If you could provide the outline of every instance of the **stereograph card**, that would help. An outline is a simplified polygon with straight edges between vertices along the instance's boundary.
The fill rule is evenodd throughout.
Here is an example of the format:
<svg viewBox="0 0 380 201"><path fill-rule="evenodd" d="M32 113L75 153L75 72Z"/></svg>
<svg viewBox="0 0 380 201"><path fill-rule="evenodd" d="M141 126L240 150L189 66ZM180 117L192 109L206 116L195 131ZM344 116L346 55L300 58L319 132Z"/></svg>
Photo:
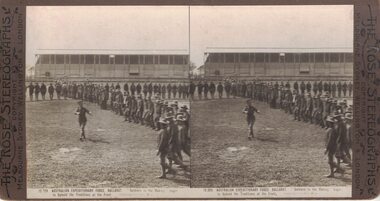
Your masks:
<svg viewBox="0 0 380 201"><path fill-rule="evenodd" d="M27 0L19 1L1 0L0 121L1 198L6 200L33 199L281 199L376 199L379 193L380 98L377 91L380 84L379 2L374 0L354 1L291 1L286 0L256 1L177 1L173 0L153 1L57 1Z"/></svg>

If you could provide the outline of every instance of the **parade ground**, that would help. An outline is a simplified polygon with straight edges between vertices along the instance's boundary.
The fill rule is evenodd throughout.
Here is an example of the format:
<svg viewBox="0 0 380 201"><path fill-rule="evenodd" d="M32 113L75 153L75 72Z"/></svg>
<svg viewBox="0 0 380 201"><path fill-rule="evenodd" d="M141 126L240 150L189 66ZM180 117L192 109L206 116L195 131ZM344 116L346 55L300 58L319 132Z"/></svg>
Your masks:
<svg viewBox="0 0 380 201"><path fill-rule="evenodd" d="M181 170L176 165L172 165L177 172L176 176L168 175L168 179L157 179L161 172L160 161L157 152L157 139L158 133L150 128L136 124L124 122L124 118L108 110L101 110L99 106L92 103L84 102L84 106L91 111L93 116L87 115L86 137L87 141L80 142L80 130L78 122L78 116L74 115L77 108L77 100L61 100L30 102L26 102L26 124L28 172L27 172L28 188L94 187L138 188L151 187L172 187L176 188L189 187L190 183L190 172ZM184 154L184 164L189 165L191 160Z"/></svg>
<svg viewBox="0 0 380 201"><path fill-rule="evenodd" d="M327 162L327 155L324 155L325 148L326 130L309 123L294 121L292 116L279 109L270 109L266 103L258 102L252 103L262 114L256 114L256 122L254 126L255 139L251 141L247 140L248 129L246 117L242 112L246 99L238 98L234 99L210 100L196 100L191 103L192 110L191 114L192 158L191 164L192 172L191 187L250 187L305 186L342 186L351 185L352 181L351 169L344 164L341 165L346 171L344 175L336 173L336 178L326 178L325 175L329 174L329 166Z"/></svg>

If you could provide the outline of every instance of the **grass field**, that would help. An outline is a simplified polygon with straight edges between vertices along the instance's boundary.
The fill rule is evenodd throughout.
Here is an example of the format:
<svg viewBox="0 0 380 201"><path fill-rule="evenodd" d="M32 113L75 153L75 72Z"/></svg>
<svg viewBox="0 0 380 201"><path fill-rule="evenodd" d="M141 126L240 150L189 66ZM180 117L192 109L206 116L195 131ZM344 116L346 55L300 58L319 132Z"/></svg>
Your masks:
<svg viewBox="0 0 380 201"><path fill-rule="evenodd" d="M248 187L293 186L340 186L351 185L351 169L344 166L346 173L342 176L338 173L334 179L324 177L329 173L326 154L324 155L326 133L324 129L307 123L293 121L293 117L278 109L269 109L268 105L258 102L253 104L262 112L256 115L256 122L254 126L255 140L247 141L248 128L244 116L241 112L245 105L245 99L224 99L222 100L196 101L191 103L192 108L191 129L192 135L192 155L191 166L192 170L191 187Z"/></svg>
<svg viewBox="0 0 380 201"><path fill-rule="evenodd" d="M27 130L28 188L87 187L186 187L190 186L190 172L184 171L174 166L177 170L177 176L168 175L168 180L155 178L161 174L159 159L156 155L157 151L157 132L149 128L139 125L124 122L122 117L116 115L110 111L102 110L95 104L85 103L85 107L92 111L93 116L88 116L88 122L86 128L87 141L80 142L80 131L77 118L74 114L78 104L73 100L55 100L51 101L26 102L27 113L26 122ZM189 165L190 159L185 155L184 162Z"/></svg>

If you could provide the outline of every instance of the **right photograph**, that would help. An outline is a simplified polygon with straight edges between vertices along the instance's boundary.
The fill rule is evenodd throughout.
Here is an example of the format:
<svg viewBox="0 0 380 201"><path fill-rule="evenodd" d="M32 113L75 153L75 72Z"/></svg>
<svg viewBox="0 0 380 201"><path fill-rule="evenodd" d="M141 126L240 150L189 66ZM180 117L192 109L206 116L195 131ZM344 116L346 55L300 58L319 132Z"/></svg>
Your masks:
<svg viewBox="0 0 380 201"><path fill-rule="evenodd" d="M191 110L191 187L196 188L231 187L289 187L306 186L310 187L329 186L343 186L350 187L352 183L352 170L351 166L352 154L351 143L353 110L353 5L330 5L288 6L190 6L190 50L191 82L190 86Z"/></svg>

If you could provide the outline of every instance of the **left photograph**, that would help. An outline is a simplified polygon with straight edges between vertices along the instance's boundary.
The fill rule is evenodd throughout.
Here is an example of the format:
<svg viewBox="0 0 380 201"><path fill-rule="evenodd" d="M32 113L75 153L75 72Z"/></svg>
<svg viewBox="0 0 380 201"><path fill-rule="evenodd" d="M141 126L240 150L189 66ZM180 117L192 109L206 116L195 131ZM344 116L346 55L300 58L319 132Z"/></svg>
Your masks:
<svg viewBox="0 0 380 201"><path fill-rule="evenodd" d="M27 8L26 41L26 134L28 167L27 172L27 181L28 189L55 188L146 188L154 187L163 188L190 188L190 135L188 126L190 118L189 89L189 75L191 66L189 60L189 10L187 6L126 6L122 7L104 6L32 6Z"/></svg>

